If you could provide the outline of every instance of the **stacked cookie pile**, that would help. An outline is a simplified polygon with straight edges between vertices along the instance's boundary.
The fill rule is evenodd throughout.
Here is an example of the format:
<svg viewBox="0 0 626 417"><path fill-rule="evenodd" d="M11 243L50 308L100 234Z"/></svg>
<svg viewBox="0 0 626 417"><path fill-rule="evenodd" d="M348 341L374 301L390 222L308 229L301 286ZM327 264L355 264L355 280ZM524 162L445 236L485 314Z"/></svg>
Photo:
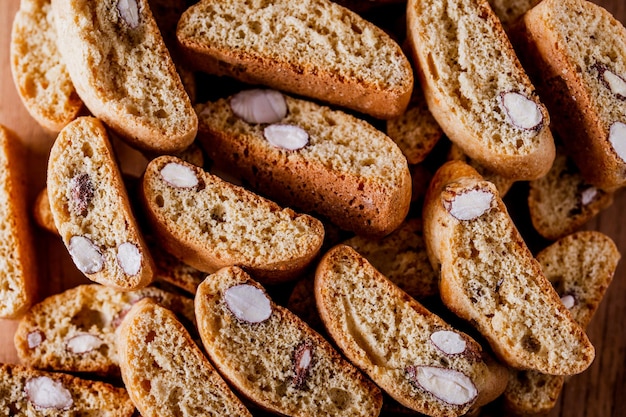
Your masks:
<svg viewBox="0 0 626 417"><path fill-rule="evenodd" d="M0 129L5 220L0 287L0 317L20 319L14 341L22 364L0 366L0 406L16 415L71 415L97 411L102 415L204 415L375 416L382 414L423 414L437 417L506 412L517 415L546 413L554 406L567 377L586 371L596 354L584 330L612 280L621 253L607 235L578 229L612 202L613 195L626 185L626 29L605 10L585 0L495 3L478 0L371 1L372 10L320 0L288 1L22 0L13 28L10 53L14 82L26 108L39 124L58 133L49 153L46 185L33 209L26 206L19 179L23 164L14 133ZM29 211L39 226L60 237L77 269L92 281L39 301ZM532 252L509 213L504 197L518 183L528 184L528 208L534 231L548 241L540 252ZM131 147L138 156L129 168L117 156L119 146ZM397 18L387 27L377 12L394 11Z"/></svg>

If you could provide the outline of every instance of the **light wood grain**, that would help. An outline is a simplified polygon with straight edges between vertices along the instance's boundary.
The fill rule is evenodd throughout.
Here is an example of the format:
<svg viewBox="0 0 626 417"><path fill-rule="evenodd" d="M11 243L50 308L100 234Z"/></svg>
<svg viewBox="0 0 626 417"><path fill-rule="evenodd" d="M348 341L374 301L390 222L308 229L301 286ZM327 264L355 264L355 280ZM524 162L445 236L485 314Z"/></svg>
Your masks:
<svg viewBox="0 0 626 417"><path fill-rule="evenodd" d="M614 279L596 315L588 327L588 334L596 349L596 359L587 371L568 380L556 407L550 417L589 417L626 416L626 333L624 323L626 319L626 259L620 262ZM0 123L15 131L28 147L29 153L30 185L28 199L33 201L37 192L44 186L48 152L55 135L40 128L25 110L16 92L9 66L9 48L11 24L19 5L19 0L0 0L0 85L2 94L0 98ZM39 278L43 289L40 297L59 292L63 289L88 281L77 272L59 239L43 231L37 230L38 253L41 269ZM615 203L588 224L586 228L600 231L611 237L626 258L626 222L623 217L626 212L626 192L620 190L615 199ZM13 345L13 336L17 321L0 320L0 362L14 363L18 361ZM606 8L620 20L626 23L626 0L598 0L595 2Z"/></svg>

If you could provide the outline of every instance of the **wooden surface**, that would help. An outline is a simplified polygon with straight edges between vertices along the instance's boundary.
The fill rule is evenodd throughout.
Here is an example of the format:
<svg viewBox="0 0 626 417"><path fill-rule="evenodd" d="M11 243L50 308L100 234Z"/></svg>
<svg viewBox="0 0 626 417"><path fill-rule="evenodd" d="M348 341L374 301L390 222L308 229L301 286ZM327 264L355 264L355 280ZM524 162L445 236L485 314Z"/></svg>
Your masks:
<svg viewBox="0 0 626 417"><path fill-rule="evenodd" d="M582 374L573 377L567 382L557 406L549 416L588 417L626 416L626 301L626 258L620 263L612 283L596 315L588 327L588 334L596 349L596 359L589 369ZM33 201L36 194L45 184L45 171L49 149L55 136L39 127L25 110L15 90L9 66L9 48L11 24L19 5L19 0L0 0L0 123L15 131L28 146L30 175L29 200ZM39 278L42 286L41 298L83 282L88 282L74 267L65 249L57 238L37 228L38 255L41 269ZM614 204L589 223L586 228L600 231L613 238L621 252L626 257L626 222L623 216L626 211L626 193L623 189L617 195ZM17 363L17 359L13 345L13 334L17 321L0 320L0 362ZM622 0L595 0L616 16L622 23L626 22L626 2Z"/></svg>

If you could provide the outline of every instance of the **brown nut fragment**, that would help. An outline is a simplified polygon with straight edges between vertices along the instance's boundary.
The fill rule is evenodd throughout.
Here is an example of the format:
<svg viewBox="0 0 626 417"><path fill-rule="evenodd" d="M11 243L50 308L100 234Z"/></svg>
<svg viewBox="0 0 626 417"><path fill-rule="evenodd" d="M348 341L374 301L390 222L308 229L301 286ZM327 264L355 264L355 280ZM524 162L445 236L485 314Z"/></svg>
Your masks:
<svg viewBox="0 0 626 417"><path fill-rule="evenodd" d="M120 266L126 275L132 276L137 274L141 267L142 259L142 255L138 247L135 244L128 242L120 244L117 250L117 261Z"/></svg>
<svg viewBox="0 0 626 417"><path fill-rule="evenodd" d="M609 141L612 145L613 149L621 160L626 162L626 124L621 122L615 122L610 126L609 135Z"/></svg>
<svg viewBox="0 0 626 417"><path fill-rule="evenodd" d="M160 172L161 176L165 182L174 187L179 188L193 188L198 186L199 182L198 178L195 173L191 168L181 164L170 162L163 167Z"/></svg>
<svg viewBox="0 0 626 417"><path fill-rule="evenodd" d="M47 376L41 376L27 379L24 390L29 401L39 410L45 409L68 410L73 406L73 400L70 392L60 381L56 381Z"/></svg>
<svg viewBox="0 0 626 417"><path fill-rule="evenodd" d="M79 270L85 274L91 274L99 272L104 267L104 258L97 246L88 238L80 235L78 235L70 238L68 249L73 261Z"/></svg>
<svg viewBox="0 0 626 417"><path fill-rule="evenodd" d="M417 386L430 393L439 399L449 404L456 405L465 405L472 402L476 399L478 393L474 384L468 376L458 371L451 369L432 366L408 366L406 370L409 379Z"/></svg>
<svg viewBox="0 0 626 417"><path fill-rule="evenodd" d="M472 189L459 193L448 191L443 194L442 198L445 209L454 217L459 220L471 220L479 217L490 209L492 202L494 198L494 194L490 191L481 189Z"/></svg>
<svg viewBox="0 0 626 417"><path fill-rule="evenodd" d="M88 212L89 205L94 195L94 188L92 183L88 174L82 173L74 176L70 181L70 210L77 215L86 216Z"/></svg>
<svg viewBox="0 0 626 417"><path fill-rule="evenodd" d="M297 150L302 148L308 144L309 136L305 130L297 126L285 124L274 124L266 127L263 132L264 136L269 143L276 147L289 150Z"/></svg>
<svg viewBox="0 0 626 417"><path fill-rule="evenodd" d="M240 284L229 288L225 291L224 296L228 309L239 319L248 323L259 323L267 320L270 316L272 311L269 298L262 290L252 285L246 284Z"/></svg>
<svg viewBox="0 0 626 417"><path fill-rule="evenodd" d="M42 331L38 330L36 330L28 333L27 338L27 342L29 349L33 349L39 346L45 339L45 335Z"/></svg>
<svg viewBox="0 0 626 417"><path fill-rule="evenodd" d="M463 353L466 349L467 344L465 339L458 333L453 331L447 330L442 330L431 333L430 340L439 350L448 355L454 355L458 354Z"/></svg>
<svg viewBox="0 0 626 417"><path fill-rule="evenodd" d="M138 27L140 18L138 5L136 0L118 0L117 5L117 9L120 16L125 23L130 27L134 29Z"/></svg>
<svg viewBox="0 0 626 417"><path fill-rule="evenodd" d="M279 91L267 89L253 89L242 91L234 95L230 100L231 109L236 116L251 124L270 123L276 123L283 119L287 114L287 105L284 97Z"/></svg>
<svg viewBox="0 0 626 417"><path fill-rule="evenodd" d="M521 129L528 130L538 130L541 128L543 121L543 116L539 105L535 102L519 92L509 91L510 92L501 93L500 96L501 104L511 124Z"/></svg>
<svg viewBox="0 0 626 417"><path fill-rule="evenodd" d="M309 371L313 361L314 350L314 346L312 342L307 340L299 344L294 351L293 356L294 375L292 381L296 388L300 388L303 386L306 379L308 377Z"/></svg>
<svg viewBox="0 0 626 417"><path fill-rule="evenodd" d="M66 350L72 353L77 354L83 354L99 348L104 342L101 338L95 335L87 333L84 333L73 336L66 341Z"/></svg>

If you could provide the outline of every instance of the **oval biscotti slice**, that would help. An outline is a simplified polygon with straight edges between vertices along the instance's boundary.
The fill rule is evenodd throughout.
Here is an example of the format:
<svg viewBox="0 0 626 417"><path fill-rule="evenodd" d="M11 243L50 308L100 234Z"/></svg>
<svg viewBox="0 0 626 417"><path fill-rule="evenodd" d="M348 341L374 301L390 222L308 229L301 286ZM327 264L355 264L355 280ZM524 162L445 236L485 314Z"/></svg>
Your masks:
<svg viewBox="0 0 626 417"><path fill-rule="evenodd" d="M76 118L83 107L83 103L75 89L57 46L56 41L57 36L50 0L25 0L20 2L20 7L14 19L11 34L10 55L12 76L19 95L25 107L32 117L42 126L50 130L58 132L71 121Z"/></svg>
<svg viewBox="0 0 626 417"><path fill-rule="evenodd" d="M226 170L235 171L256 189L281 203L323 215L341 228L361 234L382 236L389 233L401 223L409 209L411 193L411 180L406 158L391 139L368 123L346 113L309 101L288 97L275 90L254 89L242 91L231 97L195 106L199 116L199 140L209 155Z"/></svg>
<svg viewBox="0 0 626 417"><path fill-rule="evenodd" d="M238 267L226 267L207 277L199 287L195 299L196 314L200 336L209 358L227 381L246 397L261 407L273 412L295 417L316 416L378 416L382 405L382 397L379 389L347 361L321 336L288 310L274 303L262 287L248 274Z"/></svg>
<svg viewBox="0 0 626 417"><path fill-rule="evenodd" d="M424 234L429 257L435 270L440 270L440 294L443 302L460 317L471 322L486 339L502 361L514 368L530 369L549 374L568 375L580 373L592 363L595 351L583 330L574 320L547 279L516 228L494 185L483 179L471 166L459 161L453 161L445 164L437 170L428 190L424 205Z"/></svg>
<svg viewBox="0 0 626 417"><path fill-rule="evenodd" d="M84 415L97 415L103 417L130 417L135 415L135 407L131 401L126 390L104 382L87 380L68 374L47 372L25 367L20 365L0 364L0 409L5 410L6 415L17 416L55 416L66 417Z"/></svg>
<svg viewBox="0 0 626 417"><path fill-rule="evenodd" d="M276 282L294 278L317 256L323 242L324 230L322 223L313 217L284 208L241 187L225 181L195 166L172 156L162 156L151 161L144 174L141 190L145 208L154 233L165 249L186 263L200 270L212 273L223 266L240 265L267 282Z"/></svg>
<svg viewBox="0 0 626 417"><path fill-rule="evenodd" d="M11 130L0 124L0 225L0 301L0 318L17 318L27 310L37 295L38 280L35 242L27 204L27 177L25 169L28 163L26 159L25 150L18 137Z"/></svg>
<svg viewBox="0 0 626 417"><path fill-rule="evenodd" d="M197 416L252 416L207 359L185 328L171 311L148 299L137 302L124 317L117 334L117 344L121 373L124 383L130 397L142 416L168 416L177 417L182 415Z"/></svg>
<svg viewBox="0 0 626 417"><path fill-rule="evenodd" d="M546 108L540 101L529 78L520 63L501 25L486 0L410 0L407 6L408 34L429 108L448 137L470 157L498 174L517 180L528 180L541 177L549 170L555 153L553 137L549 129L549 117Z"/></svg>
<svg viewBox="0 0 626 417"><path fill-rule="evenodd" d="M587 0L551 0L542 2L527 12L514 29L514 39L529 67L535 70L538 90L549 108L555 130L564 142L567 152L577 164L584 178L596 186L609 191L626 185L626 29L623 24L602 7Z"/></svg>
<svg viewBox="0 0 626 417"><path fill-rule="evenodd" d="M136 222L106 129L99 120L91 117L81 117L68 124L59 134L50 152L47 175L47 186L50 205L56 227L77 268L90 279L96 282L122 290L133 290L148 285L154 278L154 263Z"/></svg>
<svg viewBox="0 0 626 417"><path fill-rule="evenodd" d="M382 30L353 12L328 0L306 0L295 2L289 0L261 1L203 0L188 9L178 23L177 36L184 52L199 69L211 73L230 76L252 84L264 85L284 91L345 107L380 118L388 118L400 115L408 104L413 88L413 74L408 60L397 43Z"/></svg>
<svg viewBox="0 0 626 417"><path fill-rule="evenodd" d="M21 318L14 337L14 342L20 362L35 368L73 372L87 372L102 375L112 375L119 376L119 363L115 339L115 333L125 315L134 303L144 298L150 298L179 315L180 319L192 328L195 327L193 299L152 287L147 287L133 292L123 292L97 284L87 284L78 286L47 298L36 304Z"/></svg>
<svg viewBox="0 0 626 417"><path fill-rule="evenodd" d="M390 281L353 249L345 245L338 245L325 254L318 266L315 276L315 297L320 316L331 337L350 361L370 376L375 383L401 404L413 410L433 416L459 416L494 399L502 393L508 377L505 368L486 358L481 346L467 334L458 331L409 296Z"/></svg>
<svg viewBox="0 0 626 417"><path fill-rule="evenodd" d="M615 244L609 236L595 231L581 231L566 236L542 250L536 256L546 277L551 283L576 321L584 328L589 324L613 278L621 255ZM505 407L517 415L544 415L555 407L565 380L563 376L548 375L533 371L518 371L512 373L503 397Z"/></svg>
<svg viewBox="0 0 626 417"><path fill-rule="evenodd" d="M194 140L197 129L197 117L152 15L147 0L108 0L102 1L80 0L51 0L57 32L57 44L76 90L93 115L99 118L133 146L144 150L158 153L177 152L187 147Z"/></svg>

